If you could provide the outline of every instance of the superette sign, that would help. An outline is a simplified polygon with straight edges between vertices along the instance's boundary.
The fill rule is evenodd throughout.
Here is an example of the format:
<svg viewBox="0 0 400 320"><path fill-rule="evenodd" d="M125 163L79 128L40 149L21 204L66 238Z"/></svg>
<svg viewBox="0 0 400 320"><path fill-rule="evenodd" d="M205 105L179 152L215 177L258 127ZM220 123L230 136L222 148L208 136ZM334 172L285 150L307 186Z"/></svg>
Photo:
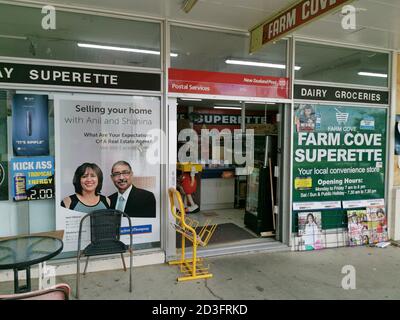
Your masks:
<svg viewBox="0 0 400 320"><path fill-rule="evenodd" d="M307 105L302 104L294 106L296 110L294 140L293 177L293 196L294 208L296 202L350 201L355 200L378 199L384 198L385 188L386 132L386 109L365 107L343 107L323 105Z"/></svg>
<svg viewBox="0 0 400 320"><path fill-rule="evenodd" d="M161 91L161 75L154 73L117 71L113 70L93 69L74 67L69 67L53 65L35 65L16 63L6 63L0 61L0 83L19 84L28 84L52 86L85 87L116 89L141 90L146 91Z"/></svg>

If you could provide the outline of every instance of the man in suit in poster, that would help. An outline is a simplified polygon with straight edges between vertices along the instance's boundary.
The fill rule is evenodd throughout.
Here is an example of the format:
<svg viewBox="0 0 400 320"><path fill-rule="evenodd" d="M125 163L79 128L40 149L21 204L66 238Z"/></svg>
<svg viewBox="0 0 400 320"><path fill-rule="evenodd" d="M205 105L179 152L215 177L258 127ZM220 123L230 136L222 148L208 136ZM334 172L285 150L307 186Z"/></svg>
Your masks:
<svg viewBox="0 0 400 320"><path fill-rule="evenodd" d="M138 188L133 185L133 174L132 169L129 163L125 161L117 161L112 167L111 174L111 178L115 186L119 191L109 196L111 203L111 208L123 211L131 217L140 218L156 218L156 200L153 193L143 189Z"/></svg>

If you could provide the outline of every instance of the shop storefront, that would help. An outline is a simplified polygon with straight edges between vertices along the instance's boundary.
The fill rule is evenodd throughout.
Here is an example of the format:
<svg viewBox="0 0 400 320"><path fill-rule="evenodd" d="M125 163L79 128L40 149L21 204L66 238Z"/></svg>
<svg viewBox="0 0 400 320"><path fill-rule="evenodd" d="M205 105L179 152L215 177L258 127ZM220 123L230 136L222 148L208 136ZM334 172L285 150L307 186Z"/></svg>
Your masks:
<svg viewBox="0 0 400 320"><path fill-rule="evenodd" d="M135 237L134 249L141 253L144 249L155 263L164 262L164 254L161 249L163 200L161 193L164 189L165 177L162 165L166 151L164 147L165 115L162 81L161 39L162 25L159 21L120 19L105 16L59 11L57 16L59 30L52 33L52 38L39 24L33 29L35 37L21 37L29 31L16 29L16 34L2 37L1 56L1 105L2 123L1 149L2 179L1 206L2 210L1 237L26 234L63 232L64 249L58 258L67 260L76 256L79 221L92 204L86 203L77 196L83 177L79 170L88 166L96 172L97 180L95 193L111 199L118 189L118 179L126 176L112 177L113 164L124 160L131 165L135 195L148 196L145 200L141 199L146 210L133 210L131 214L133 221L132 229L122 224L122 241L128 239L131 232ZM122 30L137 29L133 34L138 45L153 49L150 53L139 53L133 57L124 52L107 51L92 46L118 35L117 42L127 45L128 37ZM5 17L29 17L35 22L35 15L40 15L40 8L2 5L1 15ZM84 31L79 33L74 31L73 21ZM88 224L84 229L84 240L88 240ZM100 268L109 269L113 264L105 262ZM65 30L70 30L72 35L64 35ZM98 266L94 263L94 270L99 270ZM139 264L149 263L143 259ZM131 206L127 201L126 208Z"/></svg>
<svg viewBox="0 0 400 320"><path fill-rule="evenodd" d="M99 15L88 12L59 11L60 32L50 37L38 26L37 37L25 37L26 29L12 37L0 39L0 121L1 141L0 210L1 217L0 236L64 230L64 251L61 259L75 256L78 223L84 213L60 204L65 198L74 194L74 177L79 166L85 163L95 163L101 170L103 178L101 194L112 197L117 189L111 174L113 165L119 161L129 162L133 172L133 185L152 194L151 211L133 214L133 230L124 227L125 238L130 231L134 236L134 250L142 257L157 251L159 258L140 263L155 263L173 259L179 246L168 201L168 187L179 187L180 167L179 152L188 139L179 139L182 129L193 129L200 145L203 129L228 135L223 147L241 140L240 158L255 161L249 166L232 160L222 150L190 159L201 167L196 174L198 189L188 206L207 217L218 220L222 211L229 221L252 235L205 248L200 254L204 256L261 250L305 250L364 244L385 241L389 235L392 218L388 199L391 150L391 53L373 49L318 42L290 37L269 45L250 56L248 33L206 27L196 27L168 21ZM0 15L33 16L41 10L37 8L1 4ZM78 38L69 38L62 30L74 29L72 21L84 31ZM246 137L246 130L253 130L253 137ZM234 159L236 148L230 148ZM312 228L311 236L305 233Z"/></svg>
<svg viewBox="0 0 400 320"><path fill-rule="evenodd" d="M201 223L216 223L216 230L207 247L201 250L201 255L224 254L239 251L259 250L272 247L283 249L280 230L285 218L278 211L278 200L281 194L279 179L279 163L282 158L282 131L280 118L284 108L290 108L288 78L246 74L178 69L169 69L169 104L176 106L177 131L169 133L170 142L177 153L177 166L171 170L171 177L176 176L176 186L184 195L189 194L194 200L195 206L188 205L187 216ZM190 179L190 171L183 169L182 162L189 162L195 166L200 166L195 175L196 188L192 190L185 185L184 179ZM174 234L169 241L171 248L169 256L173 257L176 251ZM191 149L188 156L181 150L187 150L188 140L194 140L196 147ZM200 88L207 93L197 92Z"/></svg>
<svg viewBox="0 0 400 320"><path fill-rule="evenodd" d="M301 251L343 246L371 245L389 240L387 221L387 179L388 175L387 160L390 154L388 148L389 96L389 55L385 53L372 52L343 47L334 48L312 43L299 42L296 61L301 61L305 54L311 55L313 51L322 54L337 50L339 55L352 56L359 64L346 66L346 57L334 68L321 66L319 72L311 73L309 77L302 76L310 70L300 71L294 82L294 105L292 123L293 128L292 187L292 249ZM316 68L309 65L309 69Z"/></svg>

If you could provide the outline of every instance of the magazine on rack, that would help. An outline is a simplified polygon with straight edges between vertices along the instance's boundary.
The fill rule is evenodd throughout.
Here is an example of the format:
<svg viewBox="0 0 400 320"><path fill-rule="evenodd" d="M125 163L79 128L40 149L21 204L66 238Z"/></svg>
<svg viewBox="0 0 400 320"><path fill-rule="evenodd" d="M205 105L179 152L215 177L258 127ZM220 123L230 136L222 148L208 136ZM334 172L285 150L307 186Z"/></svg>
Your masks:
<svg viewBox="0 0 400 320"><path fill-rule="evenodd" d="M348 227L349 245L352 246L359 246L365 244L369 244L370 235L369 233L367 221L367 211L364 209L360 210L347 210L348 223Z"/></svg>
<svg viewBox="0 0 400 320"><path fill-rule="evenodd" d="M388 241L387 222L385 212L385 208L382 206L371 206L367 208L367 223L370 236L369 241L370 244L375 244Z"/></svg>
<svg viewBox="0 0 400 320"><path fill-rule="evenodd" d="M321 212L302 212L298 214L298 236L300 237L299 246L299 250L302 251L324 249L321 224Z"/></svg>

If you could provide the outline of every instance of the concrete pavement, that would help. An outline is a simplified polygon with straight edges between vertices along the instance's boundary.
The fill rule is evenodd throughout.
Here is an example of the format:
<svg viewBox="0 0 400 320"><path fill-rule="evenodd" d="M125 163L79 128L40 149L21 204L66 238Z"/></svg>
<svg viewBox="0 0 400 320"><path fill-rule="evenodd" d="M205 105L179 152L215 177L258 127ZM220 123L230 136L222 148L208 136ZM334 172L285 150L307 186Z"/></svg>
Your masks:
<svg viewBox="0 0 400 320"><path fill-rule="evenodd" d="M179 267L165 264L139 267L133 269L134 288L131 294L128 290L128 272L117 270L93 273L89 273L81 280L81 299L110 299L179 300L183 299L216 300L236 299L243 300L286 299L400 299L400 248L391 246L383 249L366 247L339 248L310 252L286 252L246 254L216 257L207 259L214 277L210 279L178 283ZM340 273L344 265L353 265L356 271L356 290L344 290L341 285L344 274ZM75 291L75 275L57 277L57 282L67 282ZM0 286L0 293L10 293L13 289L13 282L2 282ZM37 281L33 280L33 289L37 289Z"/></svg>

